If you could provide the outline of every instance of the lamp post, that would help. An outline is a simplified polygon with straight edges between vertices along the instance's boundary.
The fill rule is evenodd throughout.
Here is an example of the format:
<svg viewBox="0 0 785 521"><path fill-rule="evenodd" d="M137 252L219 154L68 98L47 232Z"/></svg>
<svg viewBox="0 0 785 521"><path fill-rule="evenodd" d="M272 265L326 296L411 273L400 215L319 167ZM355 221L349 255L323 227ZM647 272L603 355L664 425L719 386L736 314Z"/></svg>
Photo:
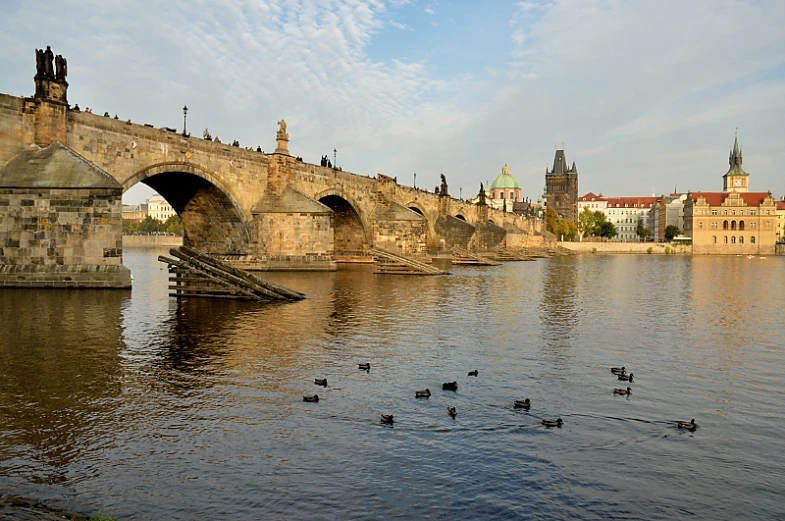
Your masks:
<svg viewBox="0 0 785 521"><path fill-rule="evenodd" d="M459 190L459 199L462 200L462 187L460 187Z"/></svg>
<svg viewBox="0 0 785 521"><path fill-rule="evenodd" d="M187 105L184 105L183 110L184 122L183 133L183 137L187 137L186 122L187 114L188 110Z"/></svg>
<svg viewBox="0 0 785 521"><path fill-rule="evenodd" d="M413 175L414 180L413 184L413 188L415 189L416 192L416 171Z"/></svg>
<svg viewBox="0 0 785 521"><path fill-rule="evenodd" d="M334 149L334 155L333 168L336 168L337 170L337 149Z"/></svg>

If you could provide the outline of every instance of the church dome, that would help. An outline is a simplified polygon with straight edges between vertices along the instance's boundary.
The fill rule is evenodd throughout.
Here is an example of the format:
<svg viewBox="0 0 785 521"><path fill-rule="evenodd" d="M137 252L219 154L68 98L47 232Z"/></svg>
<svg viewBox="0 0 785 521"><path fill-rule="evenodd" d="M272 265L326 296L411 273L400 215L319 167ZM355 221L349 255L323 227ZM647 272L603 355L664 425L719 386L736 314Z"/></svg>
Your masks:
<svg viewBox="0 0 785 521"><path fill-rule="evenodd" d="M520 187L518 182L510 173L509 167L505 164L502 169L501 174L496 177L493 181L490 188L491 190L496 189L519 189Z"/></svg>

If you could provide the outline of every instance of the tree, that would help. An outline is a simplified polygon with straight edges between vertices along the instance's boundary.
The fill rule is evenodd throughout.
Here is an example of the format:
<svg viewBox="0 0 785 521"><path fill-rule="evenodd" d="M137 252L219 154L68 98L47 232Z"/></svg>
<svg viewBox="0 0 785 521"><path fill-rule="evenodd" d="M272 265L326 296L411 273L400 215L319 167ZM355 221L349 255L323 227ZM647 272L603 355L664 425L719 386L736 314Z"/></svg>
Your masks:
<svg viewBox="0 0 785 521"><path fill-rule="evenodd" d="M615 226L612 222L606 221L600 225L598 236L608 238L606 239L611 239L617 235L617 230Z"/></svg>
<svg viewBox="0 0 785 521"><path fill-rule="evenodd" d="M576 225L569 220L561 218L553 208L547 208L546 213L546 230L557 236L557 238L572 239L578 232Z"/></svg>
<svg viewBox="0 0 785 521"><path fill-rule="evenodd" d="M664 236L666 241L670 242L673 238L681 233L681 231L678 226L674 225L668 225L664 231Z"/></svg>
<svg viewBox="0 0 785 521"><path fill-rule="evenodd" d="M644 227L642 221L638 221L637 230L636 228L636 233L642 241L645 241L651 234L650 230Z"/></svg>
<svg viewBox="0 0 785 521"><path fill-rule="evenodd" d="M183 226L181 221L178 215L172 215L164 224L166 232L171 233L177 235L183 235Z"/></svg>
<svg viewBox="0 0 785 521"><path fill-rule="evenodd" d="M594 235L595 221L595 214L588 207L584 207L584 209L579 216L578 221L576 225L578 231L581 237Z"/></svg>

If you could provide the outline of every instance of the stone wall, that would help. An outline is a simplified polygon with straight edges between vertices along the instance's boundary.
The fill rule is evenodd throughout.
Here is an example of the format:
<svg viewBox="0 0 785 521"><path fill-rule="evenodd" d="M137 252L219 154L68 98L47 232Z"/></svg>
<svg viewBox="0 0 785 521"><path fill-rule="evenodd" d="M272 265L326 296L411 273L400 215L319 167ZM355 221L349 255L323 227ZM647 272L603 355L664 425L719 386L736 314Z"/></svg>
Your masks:
<svg viewBox="0 0 785 521"><path fill-rule="evenodd" d="M577 252L586 253L639 254L666 254L666 248L669 248L669 253L689 254L693 251L691 246L666 243L646 243L595 242L586 241L584 242L558 242L558 245Z"/></svg>
<svg viewBox="0 0 785 521"><path fill-rule="evenodd" d="M24 98L0 94L0 166L4 165L14 156L23 150L27 146L33 143L34 131L34 126L31 120L25 120L24 115L24 106L25 102Z"/></svg>
<svg viewBox="0 0 785 521"><path fill-rule="evenodd" d="M123 249L134 248L174 247L183 246L183 237L174 235L122 235Z"/></svg>
<svg viewBox="0 0 785 521"><path fill-rule="evenodd" d="M451 250L455 245L464 248L470 248L470 243L475 233L475 227L472 225L454 216L448 215L446 216L440 216L436 221L434 225L434 229L439 238L440 243L437 248L440 250Z"/></svg>

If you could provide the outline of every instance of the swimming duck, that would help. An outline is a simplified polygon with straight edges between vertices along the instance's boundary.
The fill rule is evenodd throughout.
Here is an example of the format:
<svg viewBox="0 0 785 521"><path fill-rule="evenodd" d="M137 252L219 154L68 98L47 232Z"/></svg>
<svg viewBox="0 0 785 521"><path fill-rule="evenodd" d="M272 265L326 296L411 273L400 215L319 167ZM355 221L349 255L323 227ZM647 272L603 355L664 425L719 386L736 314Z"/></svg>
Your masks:
<svg viewBox="0 0 785 521"><path fill-rule="evenodd" d="M630 375L620 374L618 376L618 380L622 381L626 381L633 382L633 373L628 374Z"/></svg>
<svg viewBox="0 0 785 521"><path fill-rule="evenodd" d="M611 368L611 372L615 374L624 374L626 373L626 369L623 365L622 367L613 367Z"/></svg>
<svg viewBox="0 0 785 521"><path fill-rule="evenodd" d="M689 422L683 421L679 421L677 424L678 428L683 428L692 431L696 430L699 426L696 424L694 419L693 419Z"/></svg>
<svg viewBox="0 0 785 521"><path fill-rule="evenodd" d="M426 388L425 390L415 391L415 397L418 398L429 398L431 394L430 390Z"/></svg>
<svg viewBox="0 0 785 521"><path fill-rule="evenodd" d="M563 419L559 418L555 420L551 419L543 419L541 424L547 427L561 427L563 423Z"/></svg>
<svg viewBox="0 0 785 521"><path fill-rule="evenodd" d="M454 419L456 418L457 412L455 407L448 407L448 414Z"/></svg>
<svg viewBox="0 0 785 521"><path fill-rule="evenodd" d="M522 408L529 409L531 405L529 397L524 400L515 400L514 403L514 407L517 408Z"/></svg>
<svg viewBox="0 0 785 521"><path fill-rule="evenodd" d="M478 370L474 370L469 372L468 371L468 376L472 376L477 377L478 375Z"/></svg>
<svg viewBox="0 0 785 521"><path fill-rule="evenodd" d="M453 382L443 383L442 388L444 390L458 391L457 390L457 382Z"/></svg>
<svg viewBox="0 0 785 521"><path fill-rule="evenodd" d="M393 424L394 422L394 415L390 414L381 414L381 422L387 424Z"/></svg>
<svg viewBox="0 0 785 521"><path fill-rule="evenodd" d="M317 394L313 394L315 395L307 395L303 396L303 401L306 402L318 402L319 400L319 398Z"/></svg>
<svg viewBox="0 0 785 521"><path fill-rule="evenodd" d="M317 385L326 387L327 385L327 379L325 378L315 378L314 380L314 384Z"/></svg>
<svg viewBox="0 0 785 521"><path fill-rule="evenodd" d="M621 388L618 388L614 389L614 394L622 395L626 395L627 396L631 395L631 388L627 386L626 390Z"/></svg>
<svg viewBox="0 0 785 521"><path fill-rule="evenodd" d="M358 366L359 369L369 371L370 369L370 363L359 363Z"/></svg>

